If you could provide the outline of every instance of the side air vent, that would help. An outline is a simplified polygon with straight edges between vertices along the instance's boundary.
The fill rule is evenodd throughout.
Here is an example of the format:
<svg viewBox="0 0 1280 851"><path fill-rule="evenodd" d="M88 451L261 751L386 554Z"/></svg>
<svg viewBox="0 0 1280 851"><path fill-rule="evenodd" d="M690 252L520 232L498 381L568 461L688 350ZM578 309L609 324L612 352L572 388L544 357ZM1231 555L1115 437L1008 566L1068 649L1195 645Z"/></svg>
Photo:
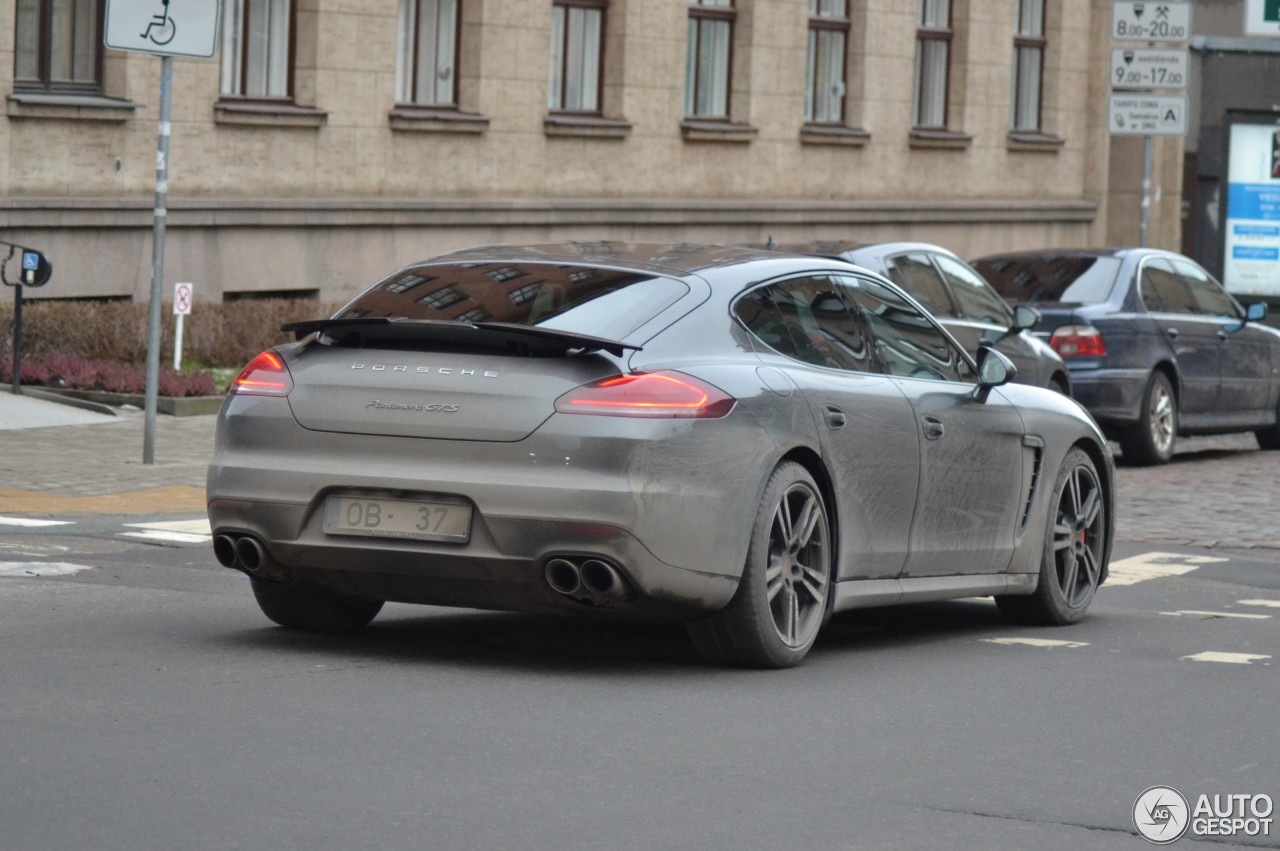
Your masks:
<svg viewBox="0 0 1280 851"><path fill-rule="evenodd" d="M1018 534L1025 532L1027 524L1030 518L1032 505L1042 475L1043 455L1043 445L1027 445L1031 438L1024 438L1024 444L1029 455L1028 459L1031 472L1027 492L1027 498L1024 507Z"/></svg>

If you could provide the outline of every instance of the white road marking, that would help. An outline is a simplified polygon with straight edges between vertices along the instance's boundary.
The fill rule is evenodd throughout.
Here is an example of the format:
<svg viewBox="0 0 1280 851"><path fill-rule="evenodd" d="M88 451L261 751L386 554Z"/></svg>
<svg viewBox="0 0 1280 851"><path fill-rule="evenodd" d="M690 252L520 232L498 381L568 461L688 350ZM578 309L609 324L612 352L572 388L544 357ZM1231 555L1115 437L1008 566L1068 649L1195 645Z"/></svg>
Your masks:
<svg viewBox="0 0 1280 851"><path fill-rule="evenodd" d="M184 533L210 535L211 530L208 518L201 518L196 520L176 521L163 521L143 523L132 523L124 524L126 527Z"/></svg>
<svg viewBox="0 0 1280 851"><path fill-rule="evenodd" d="M1212 662L1249 665L1256 661L1268 660L1273 657L1264 655L1210 651L1205 651L1194 655L1180 657L1185 660L1201 662Z"/></svg>
<svg viewBox="0 0 1280 851"><path fill-rule="evenodd" d="M157 530L148 530L146 531L121 533L121 536L136 538L144 540L171 543L178 543L201 544L210 542L212 536Z"/></svg>
<svg viewBox="0 0 1280 851"><path fill-rule="evenodd" d="M4 525L28 527L43 527L65 525L74 525L74 521L46 520L14 517L0 516L0 525Z"/></svg>
<svg viewBox="0 0 1280 851"><path fill-rule="evenodd" d="M95 568L86 565L58 562L0 562L0 578L18 578L41 577L71 575Z"/></svg>
<svg viewBox="0 0 1280 851"><path fill-rule="evenodd" d="M1151 552L1112 562L1109 568L1109 575L1103 587L1132 585L1148 580L1186 574L1205 564L1228 561L1228 559L1204 556L1193 556L1171 553Z"/></svg>
<svg viewBox="0 0 1280 851"><path fill-rule="evenodd" d="M979 639L984 642L1002 645L1022 645L1046 648L1062 647L1067 648L1079 648L1089 646L1086 642L1081 642L1023 637L1006 637L991 639Z"/></svg>
<svg viewBox="0 0 1280 851"><path fill-rule="evenodd" d="M1226 618L1256 620L1270 619L1271 615L1265 615L1238 613L1191 610L1179 610L1175 611L1164 611L1159 613L1163 615L1174 616L1194 616L1204 618Z"/></svg>
<svg viewBox="0 0 1280 851"><path fill-rule="evenodd" d="M1280 600L1251 599L1253 600L1243 600L1237 601L1239 605L1257 606L1275 608L1280 608Z"/></svg>
<svg viewBox="0 0 1280 851"><path fill-rule="evenodd" d="M68 552L70 548L66 546L17 542L8 542L0 541L0 551L8 554L32 557L56 555L61 553Z"/></svg>

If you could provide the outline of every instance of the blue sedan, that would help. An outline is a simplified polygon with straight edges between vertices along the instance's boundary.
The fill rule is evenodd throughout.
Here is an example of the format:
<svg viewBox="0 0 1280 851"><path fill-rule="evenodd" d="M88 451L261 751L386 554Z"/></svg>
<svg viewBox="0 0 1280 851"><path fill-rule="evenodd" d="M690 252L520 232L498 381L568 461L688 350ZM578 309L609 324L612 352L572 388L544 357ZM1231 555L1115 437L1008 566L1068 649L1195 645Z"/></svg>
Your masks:
<svg viewBox="0 0 1280 851"><path fill-rule="evenodd" d="M1160 249L1053 250L986 256L973 264L1009 303L1033 305L1043 316L1034 331L1049 342L1070 367L1073 396L1087 407L1106 432L1121 443L1123 456L1128 463L1155 464L1169 462L1178 435L1254 431L1263 449L1280 449L1280 428L1277 409L1280 398L1280 331L1258 323L1267 315L1264 303L1243 307L1203 268L1182 255Z"/></svg>

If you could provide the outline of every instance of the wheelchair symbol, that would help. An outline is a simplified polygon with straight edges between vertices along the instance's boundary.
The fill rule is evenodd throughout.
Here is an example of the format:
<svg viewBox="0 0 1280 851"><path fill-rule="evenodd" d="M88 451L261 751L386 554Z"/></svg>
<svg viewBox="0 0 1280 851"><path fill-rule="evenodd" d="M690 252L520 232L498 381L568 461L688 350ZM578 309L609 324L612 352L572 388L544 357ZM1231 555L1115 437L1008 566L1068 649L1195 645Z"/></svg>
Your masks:
<svg viewBox="0 0 1280 851"><path fill-rule="evenodd" d="M161 14L153 16L146 29L140 36L144 39L148 38L157 45L166 45L172 41L176 34L176 23L169 15L169 6L170 0L161 0L163 9Z"/></svg>

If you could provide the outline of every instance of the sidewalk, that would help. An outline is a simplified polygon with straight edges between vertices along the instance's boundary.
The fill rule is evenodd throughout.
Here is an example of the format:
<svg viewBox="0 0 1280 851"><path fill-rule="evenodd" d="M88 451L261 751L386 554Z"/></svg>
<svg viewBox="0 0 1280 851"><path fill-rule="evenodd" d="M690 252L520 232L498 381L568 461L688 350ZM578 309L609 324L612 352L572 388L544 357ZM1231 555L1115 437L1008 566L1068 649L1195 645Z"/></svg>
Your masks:
<svg viewBox="0 0 1280 851"><path fill-rule="evenodd" d="M0 515L202 513L205 509L204 485L207 466L212 452L216 416L156 416L155 464L142 464L145 423L144 412L116 409L113 416L5 391L0 393Z"/></svg>

